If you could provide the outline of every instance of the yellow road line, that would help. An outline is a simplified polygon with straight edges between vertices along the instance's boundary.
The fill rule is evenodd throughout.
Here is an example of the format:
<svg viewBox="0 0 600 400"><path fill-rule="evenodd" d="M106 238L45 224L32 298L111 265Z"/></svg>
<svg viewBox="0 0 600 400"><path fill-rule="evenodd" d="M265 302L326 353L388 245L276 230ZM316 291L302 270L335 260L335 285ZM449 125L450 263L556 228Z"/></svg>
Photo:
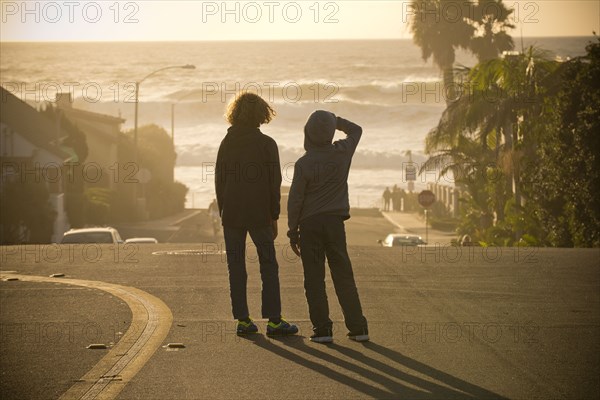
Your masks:
<svg viewBox="0 0 600 400"><path fill-rule="evenodd" d="M125 301L132 312L132 321L128 330L114 347L89 371L77 382L60 397L64 400L79 399L114 399L123 388L139 371L161 345L169 332L172 324L172 313L165 303L156 297L136 288L102 282L63 278L53 278L38 276L14 274L1 274L2 279L14 277L22 281L37 282L53 282L86 287L105 291Z"/></svg>

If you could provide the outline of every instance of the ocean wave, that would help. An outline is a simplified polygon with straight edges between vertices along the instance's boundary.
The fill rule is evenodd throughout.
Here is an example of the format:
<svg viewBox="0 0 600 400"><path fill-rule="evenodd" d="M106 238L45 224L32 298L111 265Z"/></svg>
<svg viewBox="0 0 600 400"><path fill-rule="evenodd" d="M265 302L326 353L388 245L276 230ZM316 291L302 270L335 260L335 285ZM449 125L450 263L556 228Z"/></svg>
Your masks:
<svg viewBox="0 0 600 400"><path fill-rule="evenodd" d="M357 150L353 158L353 167L363 169L370 169L374 170L385 169L401 169L403 165L410 160L404 151L398 150L385 152L369 150ZM218 147L218 142L212 145L200 144L195 144L177 147L177 166L205 166L213 164L216 159ZM292 165L305 153L304 149L293 147L279 146L279 154L282 167ZM426 157L421 151L412 152L412 160L417 163L421 163L425 161Z"/></svg>
<svg viewBox="0 0 600 400"><path fill-rule="evenodd" d="M193 86L176 90L171 89L177 85L165 84L149 88L142 87L139 96L141 106L156 109L165 106L170 109L171 105L184 106L191 103L198 103L207 111L223 110L238 92L246 90L255 92L274 105L322 104L327 105L343 102L367 106L396 106L409 103L429 104L444 101L440 99L442 91L439 78L431 76L409 75L400 80L377 80L344 82L330 81L319 79L312 81L301 80L297 81L288 80L279 82L208 82L197 83ZM91 91L74 90L74 105L92 111L98 108L106 110L110 109L114 110L125 109L134 104L134 85L130 82L117 85L107 82L95 84ZM59 84L38 85L20 80L3 82L9 90L19 97L35 98L39 102L46 101L53 102L57 91L69 91L69 87ZM44 77L43 82L52 82L56 80L52 77Z"/></svg>
<svg viewBox="0 0 600 400"><path fill-rule="evenodd" d="M268 101L275 104L290 103L328 103L337 102L342 98L360 103L387 104L397 104L399 100L412 101L416 91L425 90L441 90L441 82L439 77L433 76L408 75L404 79L391 81L385 80L377 80L347 83L320 79L312 81L254 82L203 82L201 86L159 93L156 89L152 96L146 96L145 101L158 102L167 101L175 103L186 102L198 102L207 103L216 101L225 104L232 100L234 94L243 91L251 91L258 94Z"/></svg>

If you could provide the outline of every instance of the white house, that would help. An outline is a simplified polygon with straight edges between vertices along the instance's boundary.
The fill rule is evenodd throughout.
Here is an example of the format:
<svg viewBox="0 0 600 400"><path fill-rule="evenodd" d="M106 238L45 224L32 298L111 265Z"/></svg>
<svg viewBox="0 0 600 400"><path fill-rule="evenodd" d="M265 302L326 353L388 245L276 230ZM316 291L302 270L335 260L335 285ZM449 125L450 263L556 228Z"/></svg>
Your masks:
<svg viewBox="0 0 600 400"><path fill-rule="evenodd" d="M56 214L51 242L59 242L64 232L69 229L69 224L65 209L65 166L70 162L77 162L77 157L71 148L60 146L60 140L66 135L59 125L42 115L35 109L0 86L0 170L1 174L0 191L5 182L18 180L23 183L25 179L34 179L45 183L50 194L50 202ZM23 232L23 240L27 242L27 232Z"/></svg>

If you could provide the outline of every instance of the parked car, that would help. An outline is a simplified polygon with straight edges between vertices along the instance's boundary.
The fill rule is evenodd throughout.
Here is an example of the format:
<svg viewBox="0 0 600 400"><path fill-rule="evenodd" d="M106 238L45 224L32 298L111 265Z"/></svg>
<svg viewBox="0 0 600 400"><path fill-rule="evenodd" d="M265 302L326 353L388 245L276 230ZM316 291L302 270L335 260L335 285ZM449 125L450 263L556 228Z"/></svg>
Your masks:
<svg viewBox="0 0 600 400"><path fill-rule="evenodd" d="M125 240L125 244L154 244L158 243L157 239L156 238L148 237L133 237L135 238L130 238Z"/></svg>
<svg viewBox="0 0 600 400"><path fill-rule="evenodd" d="M421 237L416 235L398 234L389 234L386 238L382 240L377 240L380 245L384 247L407 246L418 246L427 244Z"/></svg>
<svg viewBox="0 0 600 400"><path fill-rule="evenodd" d="M466 234L460 238L459 242L461 246L479 246L479 243L477 242L473 242L470 236Z"/></svg>
<svg viewBox="0 0 600 400"><path fill-rule="evenodd" d="M96 227L92 228L72 229L64 233L61 243L66 244L102 243L123 243L118 231L111 227Z"/></svg>

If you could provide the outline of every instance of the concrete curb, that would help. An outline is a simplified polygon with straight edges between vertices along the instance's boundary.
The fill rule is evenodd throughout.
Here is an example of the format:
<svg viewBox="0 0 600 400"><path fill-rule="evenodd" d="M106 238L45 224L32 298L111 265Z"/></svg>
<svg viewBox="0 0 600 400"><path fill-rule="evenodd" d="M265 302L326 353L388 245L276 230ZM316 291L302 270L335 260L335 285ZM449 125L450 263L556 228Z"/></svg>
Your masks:
<svg viewBox="0 0 600 400"><path fill-rule="evenodd" d="M118 343L89 371L63 394L59 399L114 399L125 386L141 369L163 342L170 330L173 318L170 310L162 300L136 288L96 281L56 278L29 275L9 274L2 274L1 279L17 278L21 281L62 283L70 285L81 286L105 291L125 301L132 311L132 321L130 327Z"/></svg>

